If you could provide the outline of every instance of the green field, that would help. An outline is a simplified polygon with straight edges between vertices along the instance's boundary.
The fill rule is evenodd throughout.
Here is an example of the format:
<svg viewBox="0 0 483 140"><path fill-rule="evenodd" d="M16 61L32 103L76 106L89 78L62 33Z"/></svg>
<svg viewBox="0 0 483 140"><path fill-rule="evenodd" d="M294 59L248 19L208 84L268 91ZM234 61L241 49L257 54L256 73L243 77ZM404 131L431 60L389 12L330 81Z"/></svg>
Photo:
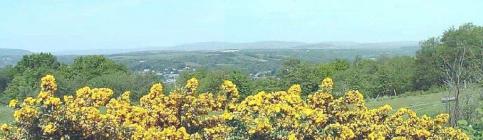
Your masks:
<svg viewBox="0 0 483 140"><path fill-rule="evenodd" d="M381 106L387 104L391 105L393 107L393 111L395 111L399 108L409 108L415 111L420 115L426 114L430 116L433 116L441 113L445 113L447 109L447 103L443 103L440 99L448 95L448 91L441 91L443 92L430 93L426 93L422 92L417 95L397 97L384 98L380 99L371 99L367 101L367 105L372 108L374 107ZM460 97L463 100L467 98L476 97L476 99L479 97L483 89L481 88L472 87L470 88L464 89Z"/></svg>
<svg viewBox="0 0 483 140"><path fill-rule="evenodd" d="M0 108L0 123L7 123L12 121L13 119L13 115L12 117L13 110L10 108L4 105L1 105Z"/></svg>

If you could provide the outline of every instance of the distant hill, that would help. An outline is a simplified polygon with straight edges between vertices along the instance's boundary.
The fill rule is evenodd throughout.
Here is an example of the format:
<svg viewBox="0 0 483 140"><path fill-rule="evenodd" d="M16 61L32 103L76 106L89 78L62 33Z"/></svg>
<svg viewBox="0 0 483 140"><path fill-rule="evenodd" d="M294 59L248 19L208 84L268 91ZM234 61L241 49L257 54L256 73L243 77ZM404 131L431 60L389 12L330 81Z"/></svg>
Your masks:
<svg viewBox="0 0 483 140"><path fill-rule="evenodd" d="M219 42L204 42L188 44L181 45L170 47L163 49L164 50L169 50L186 51L207 50L217 50L238 49L288 49L303 45L306 45L306 43L298 42L294 42L274 41L264 41L260 42L255 42L241 43Z"/></svg>
<svg viewBox="0 0 483 140"><path fill-rule="evenodd" d="M27 50L17 49L16 49L0 48L0 56L18 56L18 55L22 56L26 54L30 54L31 52Z"/></svg>
<svg viewBox="0 0 483 140"><path fill-rule="evenodd" d="M83 50L77 50L61 51L53 52L54 55L92 55L107 55L124 53L135 52L140 51L153 50L149 48L137 48L135 49L101 49Z"/></svg>
<svg viewBox="0 0 483 140"><path fill-rule="evenodd" d="M213 67L222 66L246 66L249 71L270 70L279 65L281 60L289 58L298 58L304 60L316 62L326 62L333 59L352 59L357 56L365 58L375 58L382 55L389 56L398 56L403 55L410 56L414 56L419 47L418 42L386 42L368 43L346 42L333 42L311 43L280 41L263 41L259 42L238 43L222 42L204 42L187 44L169 47L150 47L131 49L99 49L95 50L54 52L54 53L62 63L72 63L73 59L80 55L104 55L117 61L126 64L132 69L137 70L150 69L161 70L167 68L182 68L186 66L196 67L203 66L209 66ZM23 55L32 53L28 51L16 49L0 49L0 67L14 64L20 60Z"/></svg>
<svg viewBox="0 0 483 140"><path fill-rule="evenodd" d="M158 47L154 46L125 49L102 49L84 50L66 51L62 51L54 52L55 55L108 55L126 53L134 52L155 51L160 51L158 50L165 51L212 51L234 49L288 49L298 47L296 46L306 45L306 43L298 42L273 41L272 41L263 41L259 42L238 43L224 42L202 42L194 43L163 47L159 46Z"/></svg>
<svg viewBox="0 0 483 140"><path fill-rule="evenodd" d="M419 47L418 42L413 42L409 41L403 42L384 42L368 43L346 42L332 42L310 43L299 42L281 41L262 41L258 42L246 42L242 43L224 42L202 42L163 47L161 46L157 46L143 47L124 49L102 49L84 50L66 51L52 52L56 55L108 55L126 53L136 52L157 51L219 51L236 49L237 50L264 49L395 49L405 47L415 48Z"/></svg>
<svg viewBox="0 0 483 140"><path fill-rule="evenodd" d="M409 47L419 47L419 43L414 41L409 41L401 42L403 41L399 42L386 42L366 43L346 42L326 42L297 46L297 48L302 49L393 49Z"/></svg>
<svg viewBox="0 0 483 140"><path fill-rule="evenodd" d="M331 42L311 43L295 42L273 41L264 41L262 42L236 43L222 42L204 42L188 44L181 45L165 48L160 49L163 50L170 50L185 51L208 50L216 50L239 49L300 49L392 49L404 47L418 47L419 43L414 41L386 42L367 43L347 42Z"/></svg>
<svg viewBox="0 0 483 140"><path fill-rule="evenodd" d="M30 54L31 52L26 50L16 49L12 49L0 48L0 68L2 68L8 65L13 65L17 63L22 57L23 55Z"/></svg>

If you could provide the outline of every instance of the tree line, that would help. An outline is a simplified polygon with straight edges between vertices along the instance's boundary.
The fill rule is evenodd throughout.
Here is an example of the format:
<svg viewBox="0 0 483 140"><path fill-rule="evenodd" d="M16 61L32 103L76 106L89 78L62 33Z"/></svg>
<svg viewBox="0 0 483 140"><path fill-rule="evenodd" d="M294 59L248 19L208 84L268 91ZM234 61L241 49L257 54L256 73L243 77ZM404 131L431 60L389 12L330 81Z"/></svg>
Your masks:
<svg viewBox="0 0 483 140"><path fill-rule="evenodd" d="M136 74L133 72L128 70L124 65L118 64L113 61L102 56L81 56L76 58L72 64L63 64L59 63L56 57L49 53L39 53L37 54L25 55L16 65L4 68L0 70L0 89L2 93L0 96L0 100L5 103L9 99L22 99L26 97L35 95L41 89L37 88L39 84L38 79L43 76L49 74L55 75L60 86L58 93L67 94L74 94L75 90L85 86L100 87L107 87L111 88L118 94L123 91L141 92L139 93L133 94L136 98L140 98L135 95L141 95L148 90L150 84L161 81L154 74Z"/></svg>

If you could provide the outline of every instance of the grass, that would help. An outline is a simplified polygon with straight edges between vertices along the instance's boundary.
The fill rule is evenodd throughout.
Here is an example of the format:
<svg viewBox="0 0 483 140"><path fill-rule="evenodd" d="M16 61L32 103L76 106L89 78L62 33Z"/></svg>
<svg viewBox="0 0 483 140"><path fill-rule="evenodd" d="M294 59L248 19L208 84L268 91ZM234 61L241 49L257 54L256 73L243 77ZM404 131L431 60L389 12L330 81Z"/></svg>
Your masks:
<svg viewBox="0 0 483 140"><path fill-rule="evenodd" d="M13 109L12 109L5 105L0 105L0 123L8 123L13 121Z"/></svg>
<svg viewBox="0 0 483 140"><path fill-rule="evenodd" d="M366 102L368 107L373 108L387 104L391 105L393 108L393 112L399 108L409 108L415 111L420 115L426 114L430 116L434 116L441 113L446 113L447 103L442 103L441 98L448 95L448 91L441 91L439 92L428 93L424 93L420 95L407 96L393 97L389 98L371 99ZM470 97L479 97L483 89L476 87L470 87L462 91L461 98Z"/></svg>

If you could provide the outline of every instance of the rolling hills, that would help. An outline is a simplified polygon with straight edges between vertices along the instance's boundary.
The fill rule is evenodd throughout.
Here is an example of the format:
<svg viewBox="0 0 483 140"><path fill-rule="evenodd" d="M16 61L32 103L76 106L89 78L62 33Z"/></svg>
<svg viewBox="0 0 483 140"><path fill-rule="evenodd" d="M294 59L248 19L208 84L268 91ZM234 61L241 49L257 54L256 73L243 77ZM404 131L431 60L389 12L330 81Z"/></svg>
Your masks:
<svg viewBox="0 0 483 140"><path fill-rule="evenodd" d="M70 52L52 52L58 57L59 61L66 63L71 63L76 56L83 55L104 55L120 63L126 64L129 68L135 71L152 70L159 72L168 69L182 69L188 67L194 68L201 67L210 67L212 68L221 67L244 66L240 67L252 73L263 71L271 71L280 67L283 60L294 58L312 62L326 62L336 59L343 59L352 60L357 57L374 59L380 56L396 56L400 55L413 56L419 48L418 42L388 42L368 43L346 42L333 42L311 43L280 41L262 41L258 42L235 43L225 42L203 42L179 45L168 47L149 47L133 49L110 49L89 50ZM0 53L1 60L0 67L15 64L23 55L32 53L28 51L15 49L6 49Z"/></svg>

